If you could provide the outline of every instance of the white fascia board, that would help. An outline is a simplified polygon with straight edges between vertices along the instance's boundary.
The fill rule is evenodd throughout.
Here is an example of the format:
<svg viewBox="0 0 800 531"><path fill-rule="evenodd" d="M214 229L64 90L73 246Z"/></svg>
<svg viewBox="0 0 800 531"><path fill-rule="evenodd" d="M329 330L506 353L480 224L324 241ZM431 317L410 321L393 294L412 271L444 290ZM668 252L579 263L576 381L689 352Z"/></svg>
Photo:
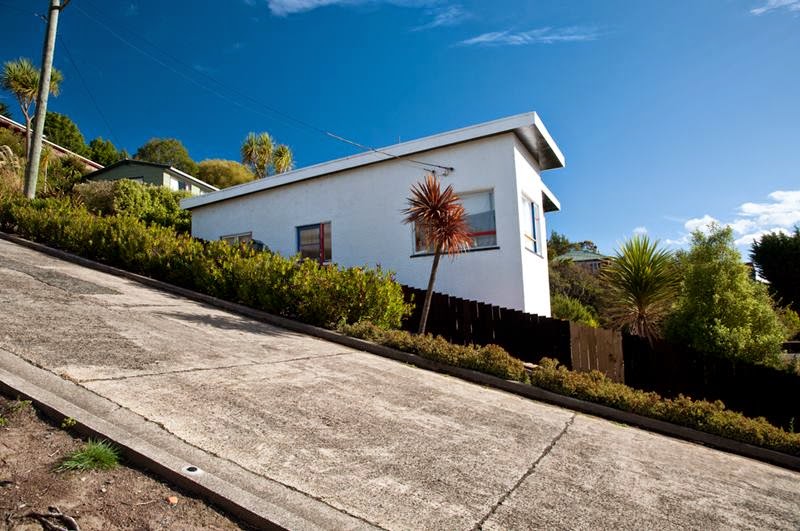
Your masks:
<svg viewBox="0 0 800 531"><path fill-rule="evenodd" d="M195 177L174 167L170 166L167 170L178 175L190 181L190 182L199 186L207 187L213 191L218 191L218 188Z"/></svg>
<svg viewBox="0 0 800 531"><path fill-rule="evenodd" d="M529 150L534 150L543 142L560 159L560 164L551 164L543 169L563 166L563 157L534 111L500 119L382 148L378 150L361 153L295 170L276 176L272 176L223 189L217 192L185 199L180 202L183 209L191 209L241 196L263 191L293 183L368 165L395 160L395 157L407 157L414 154L507 132L514 132L521 136L530 138L524 141ZM435 165L435 160L424 161Z"/></svg>

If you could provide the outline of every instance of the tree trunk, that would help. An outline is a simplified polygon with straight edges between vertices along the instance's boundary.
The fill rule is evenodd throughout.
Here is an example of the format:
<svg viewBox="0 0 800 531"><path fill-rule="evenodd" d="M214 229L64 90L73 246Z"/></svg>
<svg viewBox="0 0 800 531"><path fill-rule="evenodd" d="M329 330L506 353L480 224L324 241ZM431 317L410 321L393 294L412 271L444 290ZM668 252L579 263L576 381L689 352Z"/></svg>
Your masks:
<svg viewBox="0 0 800 531"><path fill-rule="evenodd" d="M428 286L422 311L420 319L419 334L424 334L426 330L427 320L430 308L435 280L441 253L441 246L440 244L436 247L428 285Z"/></svg>
<svg viewBox="0 0 800 531"><path fill-rule="evenodd" d="M23 113L25 118L26 126L26 132L25 136L26 142L26 165L28 160L30 160L31 136L31 118L27 112L26 113L23 108Z"/></svg>

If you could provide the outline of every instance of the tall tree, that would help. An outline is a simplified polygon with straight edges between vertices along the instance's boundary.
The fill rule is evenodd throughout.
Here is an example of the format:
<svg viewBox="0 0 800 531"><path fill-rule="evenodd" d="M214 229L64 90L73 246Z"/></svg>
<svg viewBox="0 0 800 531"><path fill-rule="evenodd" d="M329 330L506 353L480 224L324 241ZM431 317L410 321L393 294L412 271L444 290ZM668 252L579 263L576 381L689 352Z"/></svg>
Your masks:
<svg viewBox="0 0 800 531"><path fill-rule="evenodd" d="M692 243L689 252L679 254L679 262L683 277L681 292L674 311L667 323L667 338L688 345L700 351L753 361L764 361L773 360L779 355L786 332L777 315L772 301L765 285L752 279L735 246L732 229L714 225L708 234L698 231L692 233Z"/></svg>
<svg viewBox="0 0 800 531"><path fill-rule="evenodd" d="M157 163L167 164L183 171L193 176L197 174L198 166L190 157L188 151L185 147L179 140L172 138L153 138L140 147L134 156L135 159Z"/></svg>
<svg viewBox="0 0 800 531"><path fill-rule="evenodd" d="M81 155L86 156L88 151L83 134L80 131L77 125L66 115L49 111L46 114L46 118L44 126L44 133L47 138L47 140Z"/></svg>
<svg viewBox="0 0 800 531"><path fill-rule="evenodd" d="M113 164L128 157L127 153L123 150L118 150L114 144L109 140L105 140L101 137L97 137L90 142L88 148L88 158L104 166Z"/></svg>
<svg viewBox="0 0 800 531"><path fill-rule="evenodd" d="M248 168L238 162L230 160L210 159L200 162L197 177L207 183L220 188L224 188L251 181L257 178Z"/></svg>
<svg viewBox="0 0 800 531"><path fill-rule="evenodd" d="M242 163L250 168L259 180L267 176L272 160L274 148L274 144L270 135L265 132L258 134L251 132L246 137L241 147L241 151Z"/></svg>
<svg viewBox="0 0 800 531"><path fill-rule="evenodd" d="M419 333L424 334L426 329L427 321L438 265L442 254L455 255L467 249L472 243L465 209L450 184L443 191L435 175L429 174L423 182L415 184L411 189L411 195L408 199L408 208L404 210L405 222L415 224L417 229L421 231L425 243L434 249L434 255L425 299L420 320Z"/></svg>
<svg viewBox="0 0 800 531"><path fill-rule="evenodd" d="M613 326L652 340L660 335L662 322L669 312L679 285L679 278L676 271L673 256L668 251L658 249L658 242L652 241L645 235L638 235L625 242L607 266L601 270L601 276L609 290L609 305L607 311Z"/></svg>
<svg viewBox="0 0 800 531"><path fill-rule="evenodd" d="M26 153L30 152L32 117L32 108L38 92L40 76L40 72L29 59L25 58L5 62L2 76L0 80L0 86L14 95L18 102L25 120L26 130ZM57 96L60 91L60 85L63 78L62 73L53 67L49 88L52 95Z"/></svg>
<svg viewBox="0 0 800 531"><path fill-rule="evenodd" d="M775 300L782 305L790 305L794 311L800 310L800 226L796 226L792 235L777 232L766 234L752 244L750 256L760 276L769 281L769 289Z"/></svg>
<svg viewBox="0 0 800 531"><path fill-rule="evenodd" d="M276 146L274 140L267 132L257 133L250 132L246 137L241 147L242 162L260 179L270 175L284 173L291 170L294 166L293 153L287 145L281 144Z"/></svg>
<svg viewBox="0 0 800 531"><path fill-rule="evenodd" d="M281 144L275 148L272 159L272 165L275 173L278 174L284 173L290 171L294 165L293 154L291 150L287 145Z"/></svg>

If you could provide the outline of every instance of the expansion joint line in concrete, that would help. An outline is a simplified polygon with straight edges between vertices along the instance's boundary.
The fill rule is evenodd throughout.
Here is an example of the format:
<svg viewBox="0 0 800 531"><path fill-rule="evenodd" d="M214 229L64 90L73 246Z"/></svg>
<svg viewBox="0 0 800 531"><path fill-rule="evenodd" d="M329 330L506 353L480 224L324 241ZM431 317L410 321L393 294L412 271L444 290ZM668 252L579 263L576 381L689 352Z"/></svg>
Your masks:
<svg viewBox="0 0 800 531"><path fill-rule="evenodd" d="M540 462L548 455L558 442L566 433L578 415L574 412L565 424L563 428L554 438L527 470L514 485L514 486L501 496L486 515L473 527L473 531L479 531L485 523L497 510L505 501L525 480L531 476Z"/></svg>
<svg viewBox="0 0 800 531"><path fill-rule="evenodd" d="M208 371L233 369L245 367L249 367L269 365L274 365L291 362L327 358L351 354L351 352L339 352L332 354L320 355L303 357L267 362L252 362L214 367L201 367L160 372L132 374L132 375L101 378L94 378L79 380L82 383L88 383L110 381L119 381L138 378L190 373Z"/></svg>

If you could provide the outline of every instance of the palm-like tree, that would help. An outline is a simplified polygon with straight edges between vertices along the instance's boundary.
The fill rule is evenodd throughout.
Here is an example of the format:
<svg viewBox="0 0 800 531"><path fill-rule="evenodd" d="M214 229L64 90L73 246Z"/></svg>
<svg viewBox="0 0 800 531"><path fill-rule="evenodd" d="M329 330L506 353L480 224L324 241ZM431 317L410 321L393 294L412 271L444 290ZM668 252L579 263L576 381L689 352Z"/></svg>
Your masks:
<svg viewBox="0 0 800 531"><path fill-rule="evenodd" d="M22 58L6 62L0 80L0 86L15 95L26 121L26 153L29 154L30 149L32 113L32 107L39 89L40 72L28 58ZM60 91L60 84L63 79L61 72L54 68L52 70L49 90L52 95L57 96Z"/></svg>
<svg viewBox="0 0 800 531"><path fill-rule="evenodd" d="M280 174L291 170L294 165L293 154L291 150L287 145L281 144L275 148L272 158L272 164L275 174Z"/></svg>
<svg viewBox="0 0 800 531"><path fill-rule="evenodd" d="M241 148L242 163L249 167L259 179L266 177L272 160L274 148L274 144L270 135L266 132L258 134L251 132L247 136Z"/></svg>
<svg viewBox="0 0 800 531"><path fill-rule="evenodd" d="M658 241L652 241L645 235L636 236L624 243L616 255L602 271L602 279L607 282L609 289L609 315L613 326L646 338L651 341L660 335L661 322L670 310L680 282L672 254L668 250L658 249Z"/></svg>
<svg viewBox="0 0 800 531"><path fill-rule="evenodd" d="M434 249L434 256L427 290L420 320L419 333L425 334L428 315L437 271L441 254L447 254L453 256L467 249L472 242L464 208L450 184L442 191L439 181L430 173L424 181L416 184L411 189L411 196L408 200L409 207L403 211L406 223L413 223L421 230L425 243Z"/></svg>

